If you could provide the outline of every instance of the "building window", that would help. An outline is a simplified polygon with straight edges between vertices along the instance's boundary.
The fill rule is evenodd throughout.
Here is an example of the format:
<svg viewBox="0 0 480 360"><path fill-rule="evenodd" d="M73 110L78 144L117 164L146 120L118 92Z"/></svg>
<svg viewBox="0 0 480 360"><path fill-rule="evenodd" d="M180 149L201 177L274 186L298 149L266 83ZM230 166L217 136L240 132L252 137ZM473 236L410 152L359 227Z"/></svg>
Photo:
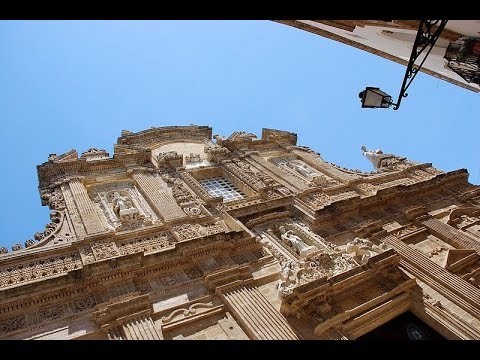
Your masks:
<svg viewBox="0 0 480 360"><path fill-rule="evenodd" d="M226 202L243 199L245 196L245 194L239 190L231 183L223 177L217 177L198 181L203 187L212 197L222 197L225 203Z"/></svg>

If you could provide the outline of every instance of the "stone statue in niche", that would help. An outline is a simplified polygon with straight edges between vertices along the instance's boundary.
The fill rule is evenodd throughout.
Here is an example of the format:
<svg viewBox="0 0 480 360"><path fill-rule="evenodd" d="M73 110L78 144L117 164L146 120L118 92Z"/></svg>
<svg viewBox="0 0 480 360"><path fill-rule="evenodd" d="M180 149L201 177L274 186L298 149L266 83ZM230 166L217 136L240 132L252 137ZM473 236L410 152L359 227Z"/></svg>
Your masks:
<svg viewBox="0 0 480 360"><path fill-rule="evenodd" d="M346 248L346 252L352 256L362 264L367 263L369 259L373 256L382 252L388 249L387 245L383 243L376 245L372 242L366 239L356 237L353 241L347 243Z"/></svg>
<svg viewBox="0 0 480 360"><path fill-rule="evenodd" d="M294 248L295 252L303 258L315 250L316 247L305 244L300 237L294 234L293 230L286 230L283 225L278 228L281 234L281 239L290 246Z"/></svg>
<svg viewBox="0 0 480 360"><path fill-rule="evenodd" d="M119 218L123 222L127 222L136 219L137 215L139 214L139 210L134 206L133 201L129 197L121 195L117 190L113 194L112 203L114 212Z"/></svg>
<svg viewBox="0 0 480 360"><path fill-rule="evenodd" d="M123 211L128 209L133 208L133 204L130 199L124 196L120 195L120 193L118 192L114 192L113 198L112 202L114 211L117 215L121 215Z"/></svg>

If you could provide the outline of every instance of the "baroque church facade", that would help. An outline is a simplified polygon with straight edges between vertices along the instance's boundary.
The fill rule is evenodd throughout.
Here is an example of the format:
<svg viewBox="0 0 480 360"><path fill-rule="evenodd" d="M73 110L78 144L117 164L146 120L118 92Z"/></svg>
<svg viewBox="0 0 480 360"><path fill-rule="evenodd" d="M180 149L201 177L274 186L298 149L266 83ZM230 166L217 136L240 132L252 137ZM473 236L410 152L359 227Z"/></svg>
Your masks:
<svg viewBox="0 0 480 360"><path fill-rule="evenodd" d="M228 137L212 135L212 127L192 125L154 128L134 133L124 130L115 145L113 158L105 150L91 149L79 155L74 149L62 155L51 154L46 162L37 167L41 202L51 210L49 224L24 244L15 244L11 251L0 248L0 339L359 339L408 314L445 339L480 339L480 187L469 184L467 170L444 172L427 163L415 163L403 157L361 147L361 153L371 161L375 170L368 173L341 167L327 161L311 148L297 145L296 133L263 128L261 138L239 131ZM428 337L423 329L410 325L409 338Z"/></svg>

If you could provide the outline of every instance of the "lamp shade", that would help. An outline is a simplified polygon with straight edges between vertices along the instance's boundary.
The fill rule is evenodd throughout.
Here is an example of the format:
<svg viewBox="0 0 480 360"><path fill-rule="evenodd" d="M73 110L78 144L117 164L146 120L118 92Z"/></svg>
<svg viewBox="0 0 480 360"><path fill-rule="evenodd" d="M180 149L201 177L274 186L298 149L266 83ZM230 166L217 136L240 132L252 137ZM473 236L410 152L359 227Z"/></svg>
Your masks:
<svg viewBox="0 0 480 360"><path fill-rule="evenodd" d="M392 100L391 96L382 91L378 88L372 87L366 87L365 91L358 93L362 103L362 108L389 108L392 104Z"/></svg>

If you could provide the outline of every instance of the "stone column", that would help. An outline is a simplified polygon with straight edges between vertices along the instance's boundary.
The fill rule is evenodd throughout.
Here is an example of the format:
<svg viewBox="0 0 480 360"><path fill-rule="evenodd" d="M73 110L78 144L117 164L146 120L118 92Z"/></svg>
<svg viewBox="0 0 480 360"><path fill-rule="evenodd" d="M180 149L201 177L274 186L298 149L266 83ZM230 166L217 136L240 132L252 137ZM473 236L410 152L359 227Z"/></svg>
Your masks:
<svg viewBox="0 0 480 360"><path fill-rule="evenodd" d="M477 318L480 318L480 289L474 286L467 281L443 268L429 259L417 250L412 248L393 235L389 235L381 240L393 248L401 257L401 266L420 280L424 282L463 309Z"/></svg>
<svg viewBox="0 0 480 360"><path fill-rule="evenodd" d="M122 328L127 340L162 340L163 338L162 334L158 332L150 316L143 314L127 320L122 321Z"/></svg>
<svg viewBox="0 0 480 360"><path fill-rule="evenodd" d="M100 218L96 210L93 202L88 195L85 187L79 178L74 178L69 180L68 184L73 198L81 218L86 231L88 235L102 232L106 231L103 226Z"/></svg>
<svg viewBox="0 0 480 360"><path fill-rule="evenodd" d="M164 181L159 177L155 175L139 169L132 170L132 176L137 183L140 191L144 194L147 200L157 214L166 222L167 222L188 217L177 203L173 197L170 190Z"/></svg>
<svg viewBox="0 0 480 360"><path fill-rule="evenodd" d="M449 225L444 223L437 219L432 217L428 217L426 218L422 218L418 221L427 228L429 232L458 249L469 249L474 250L480 255L480 243L463 232Z"/></svg>
<svg viewBox="0 0 480 360"><path fill-rule="evenodd" d="M278 312L273 306L253 284L238 283L234 285L228 285L225 287L217 289L217 293L223 298L224 302L231 312L236 320L240 323L242 327L251 339L270 340L289 340L298 339L298 337L292 329L283 315Z"/></svg>
<svg viewBox="0 0 480 360"><path fill-rule="evenodd" d="M103 327L103 329L107 334L109 340L125 340L126 338L125 334L123 331L121 326L115 325L113 326Z"/></svg>

